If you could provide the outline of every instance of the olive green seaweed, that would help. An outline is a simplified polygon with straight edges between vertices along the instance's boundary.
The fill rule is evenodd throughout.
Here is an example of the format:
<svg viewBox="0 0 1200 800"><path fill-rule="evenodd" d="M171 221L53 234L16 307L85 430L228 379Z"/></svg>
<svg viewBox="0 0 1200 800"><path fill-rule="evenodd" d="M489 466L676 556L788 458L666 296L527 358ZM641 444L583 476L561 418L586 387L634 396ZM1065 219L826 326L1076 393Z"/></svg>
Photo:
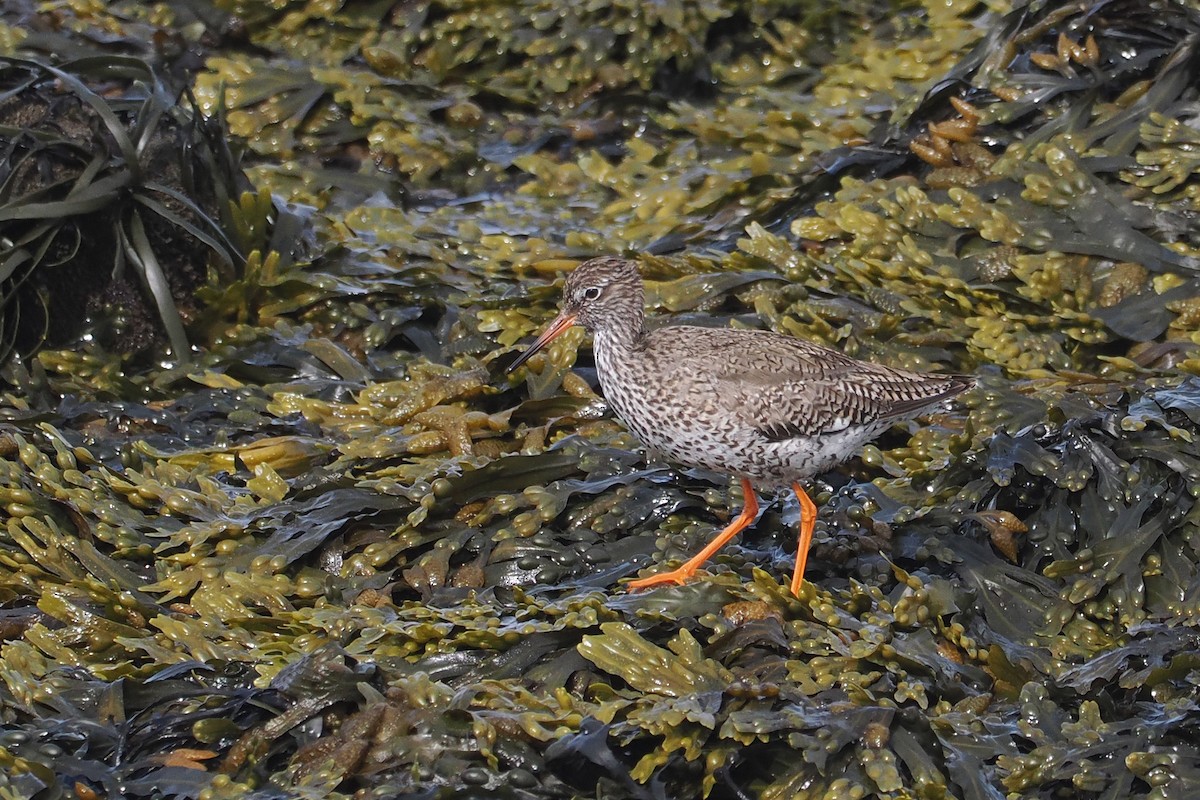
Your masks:
<svg viewBox="0 0 1200 800"><path fill-rule="evenodd" d="M853 2L373 0L240 2L0 3L0 345L13 352L0 371L0 798L661 798L1186 798L1200 793L1200 503L1200 127L1200 7L1190 0L858 0ZM804 588L789 594L795 508L767 501L757 524L685 585L628 593L622 580L691 555L739 510L730 477L680 469L641 449L599 396L587 337L572 331L510 375L514 355L556 312L562 274L596 253L638 258L653 320L777 330L895 366L974 374L979 384L949 407L889 431L811 489L821 511ZM95 231L111 231L139 278L103 292L62 275L111 277L115 261ZM196 180L172 183L155 174L164 152L182 156Z"/></svg>

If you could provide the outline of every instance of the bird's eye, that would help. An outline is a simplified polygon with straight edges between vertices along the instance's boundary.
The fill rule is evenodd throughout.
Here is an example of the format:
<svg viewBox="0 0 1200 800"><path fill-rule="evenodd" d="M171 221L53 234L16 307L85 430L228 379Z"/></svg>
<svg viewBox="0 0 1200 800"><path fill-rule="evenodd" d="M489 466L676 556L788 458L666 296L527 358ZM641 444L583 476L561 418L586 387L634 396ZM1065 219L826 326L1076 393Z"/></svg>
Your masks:
<svg viewBox="0 0 1200 800"><path fill-rule="evenodd" d="M584 291L583 295L586 300L597 300L601 294L601 288L597 286L593 286L588 288Z"/></svg>

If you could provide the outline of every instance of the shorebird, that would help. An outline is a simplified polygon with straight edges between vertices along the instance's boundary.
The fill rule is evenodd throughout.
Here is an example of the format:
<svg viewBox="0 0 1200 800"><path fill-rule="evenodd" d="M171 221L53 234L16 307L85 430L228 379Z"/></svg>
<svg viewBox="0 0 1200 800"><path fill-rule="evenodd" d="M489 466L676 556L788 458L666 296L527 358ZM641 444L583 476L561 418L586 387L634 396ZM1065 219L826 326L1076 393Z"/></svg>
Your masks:
<svg viewBox="0 0 1200 800"><path fill-rule="evenodd" d="M560 314L508 368L510 373L570 327L579 324L593 335L594 358L603 394L617 416L643 444L677 463L738 476L743 494L743 511L699 552L676 569L629 582L635 590L665 583L684 583L723 546L757 518L758 504L753 482L792 488L802 508L799 541L790 591L799 596L818 510L800 483L830 469L859 452L861 447L897 422L912 419L975 385L969 376L915 372L858 360L825 346L773 332L682 326L646 327L643 283L635 262L617 257L598 257L579 265L565 281Z"/></svg>

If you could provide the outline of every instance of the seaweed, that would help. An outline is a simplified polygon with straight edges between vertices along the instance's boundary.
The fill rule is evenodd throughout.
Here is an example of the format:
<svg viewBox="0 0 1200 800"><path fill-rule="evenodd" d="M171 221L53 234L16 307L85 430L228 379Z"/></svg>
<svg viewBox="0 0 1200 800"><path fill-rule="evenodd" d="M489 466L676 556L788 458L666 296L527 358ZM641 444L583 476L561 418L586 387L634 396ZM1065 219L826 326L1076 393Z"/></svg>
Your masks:
<svg viewBox="0 0 1200 800"><path fill-rule="evenodd" d="M107 305L121 310L110 314L117 329L113 337L129 350L144 349L160 329L179 358L190 352L183 317L193 311L190 295L204 277L208 251L229 275L244 257L218 220L218 211L238 189L235 167L221 131L178 102L145 62L125 56L87 58L58 66L6 56L0 63L0 86L4 87L0 117L0 143L5 151L3 205L0 209L3 274L0 362L16 351L27 356L47 342L61 344L79 333L84 316ZM123 85L124 95L104 97L86 83Z"/></svg>
<svg viewBox="0 0 1200 800"><path fill-rule="evenodd" d="M1194 72L1200 17L1184 2L862 2L850 4L593 4L530 3L279 3L3 4L0 43L11 70L111 145L94 168L84 146L61 189L138 167L115 144L176 80L197 98L181 119L246 152L228 192L187 194L206 219L183 217L232 255L233 268L184 228L195 271L186 293L189 360L129 359L107 340L69 335L5 366L0 430L0 795L19 797L790 797L1187 797L1195 793L1200 563L1194 486L1200 473ZM980 385L951 407L890 431L810 489L820 508L808 583L798 599L779 581L790 568L794 508L767 502L759 524L686 585L627 593L622 582L650 564L691 553L737 510L728 477L679 469L647 452L608 415L585 338L566 335L515 376L504 369L557 305L559 276L595 252L638 254L656 317L778 330L897 366L975 373ZM119 124L76 97L69 61Z"/></svg>

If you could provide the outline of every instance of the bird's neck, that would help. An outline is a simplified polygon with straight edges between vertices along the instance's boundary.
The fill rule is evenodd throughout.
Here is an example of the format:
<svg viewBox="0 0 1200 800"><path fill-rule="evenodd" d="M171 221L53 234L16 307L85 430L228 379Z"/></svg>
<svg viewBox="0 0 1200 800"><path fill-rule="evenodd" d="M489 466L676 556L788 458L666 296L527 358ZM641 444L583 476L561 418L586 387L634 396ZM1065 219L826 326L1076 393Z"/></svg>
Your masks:
<svg viewBox="0 0 1200 800"><path fill-rule="evenodd" d="M645 326L644 314L639 308L636 313L623 315L596 329L593 335L595 346L616 351L629 351L639 349L644 341L647 333Z"/></svg>

